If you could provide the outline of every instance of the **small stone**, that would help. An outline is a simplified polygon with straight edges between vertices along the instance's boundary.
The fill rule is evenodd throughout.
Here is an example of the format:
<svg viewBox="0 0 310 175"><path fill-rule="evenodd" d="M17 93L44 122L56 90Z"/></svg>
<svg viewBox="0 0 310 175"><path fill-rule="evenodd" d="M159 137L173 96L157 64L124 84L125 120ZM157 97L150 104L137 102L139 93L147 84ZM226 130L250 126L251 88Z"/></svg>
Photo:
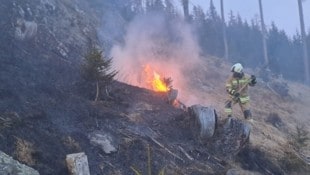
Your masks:
<svg viewBox="0 0 310 175"><path fill-rule="evenodd" d="M112 136L106 133L94 132L89 135L89 137L91 144L96 145L94 146L98 146L107 154L109 154L113 152L116 152L117 150L113 144L113 141Z"/></svg>

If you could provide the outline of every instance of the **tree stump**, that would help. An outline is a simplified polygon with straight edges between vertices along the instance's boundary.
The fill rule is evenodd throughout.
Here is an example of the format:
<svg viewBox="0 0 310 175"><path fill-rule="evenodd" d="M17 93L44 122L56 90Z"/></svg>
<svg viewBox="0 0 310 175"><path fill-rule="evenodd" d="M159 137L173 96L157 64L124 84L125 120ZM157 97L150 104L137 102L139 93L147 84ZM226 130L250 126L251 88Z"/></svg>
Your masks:
<svg viewBox="0 0 310 175"><path fill-rule="evenodd" d="M167 100L169 104L173 104L173 103L177 98L178 94L178 90L174 89L171 88L167 93Z"/></svg>
<svg viewBox="0 0 310 175"><path fill-rule="evenodd" d="M220 155L229 159L232 158L248 145L251 129L251 124L246 121L238 119L231 117L232 118L228 118L222 127L219 127L215 135L212 139L209 146L212 151L216 154Z"/></svg>
<svg viewBox="0 0 310 175"><path fill-rule="evenodd" d="M66 156L66 160L68 169L70 173L70 175L90 175L89 167L88 165L88 161L87 157L83 151L82 153L70 154Z"/></svg>
<svg viewBox="0 0 310 175"><path fill-rule="evenodd" d="M217 121L217 117L215 109L211 107L205 107L201 105L194 105L190 107L189 106L189 111L190 115L194 117L193 120L195 120L191 122L191 129L193 133L194 137L202 141L204 141L210 138L214 135L215 130Z"/></svg>

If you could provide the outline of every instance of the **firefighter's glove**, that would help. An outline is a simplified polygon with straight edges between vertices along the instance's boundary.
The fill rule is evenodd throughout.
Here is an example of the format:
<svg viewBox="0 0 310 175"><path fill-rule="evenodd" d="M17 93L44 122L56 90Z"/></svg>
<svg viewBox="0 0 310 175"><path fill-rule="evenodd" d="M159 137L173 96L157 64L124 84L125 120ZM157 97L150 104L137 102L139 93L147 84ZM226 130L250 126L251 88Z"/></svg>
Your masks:
<svg viewBox="0 0 310 175"><path fill-rule="evenodd" d="M251 75L251 78L250 85L254 86L257 82L256 79L255 75Z"/></svg>
<svg viewBox="0 0 310 175"><path fill-rule="evenodd" d="M233 94L234 98L236 98L236 99L240 97L240 93L237 92Z"/></svg>

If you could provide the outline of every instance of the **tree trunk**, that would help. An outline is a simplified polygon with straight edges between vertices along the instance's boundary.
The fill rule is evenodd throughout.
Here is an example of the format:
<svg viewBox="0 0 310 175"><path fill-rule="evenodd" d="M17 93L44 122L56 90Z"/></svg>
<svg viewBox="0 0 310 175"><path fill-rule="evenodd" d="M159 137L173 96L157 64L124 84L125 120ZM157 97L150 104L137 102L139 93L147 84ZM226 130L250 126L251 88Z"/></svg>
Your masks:
<svg viewBox="0 0 310 175"><path fill-rule="evenodd" d="M224 10L224 5L223 0L221 0L221 12L222 22L223 38L225 53L224 57L226 61L227 59L228 61L228 46L227 42L226 27L225 21Z"/></svg>
<svg viewBox="0 0 310 175"><path fill-rule="evenodd" d="M100 88L99 87L99 81L97 81L96 84L96 93L95 102L97 102L98 101Z"/></svg>
<svg viewBox="0 0 310 175"><path fill-rule="evenodd" d="M183 9L184 13L184 17L186 21L189 21L189 0L182 0Z"/></svg>
<svg viewBox="0 0 310 175"><path fill-rule="evenodd" d="M267 36L266 35L266 30L264 20L263 9L262 4L262 0L259 0L259 8L260 12L261 24L261 29L263 46L264 58L265 64L265 68L268 68L269 66L269 61L267 53L267 49L266 40Z"/></svg>
<svg viewBox="0 0 310 175"><path fill-rule="evenodd" d="M309 73L309 67L308 56L307 49L306 36L304 22L303 15L303 11L302 0L298 0L299 13L300 23L301 33L303 44L303 52L304 66L305 72L304 70L305 78L305 82L308 86L310 84Z"/></svg>

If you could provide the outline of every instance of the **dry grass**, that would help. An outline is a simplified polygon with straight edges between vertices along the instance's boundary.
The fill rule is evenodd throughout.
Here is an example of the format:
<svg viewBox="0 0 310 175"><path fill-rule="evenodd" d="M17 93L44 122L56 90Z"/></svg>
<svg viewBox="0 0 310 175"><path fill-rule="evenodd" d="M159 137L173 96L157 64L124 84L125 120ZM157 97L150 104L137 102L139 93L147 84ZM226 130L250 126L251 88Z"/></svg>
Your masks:
<svg viewBox="0 0 310 175"><path fill-rule="evenodd" d="M15 154L18 160L31 166L36 164L36 160L33 158L33 154L35 153L33 144L27 141L20 138L15 138L17 139L16 142L15 147L16 145Z"/></svg>
<svg viewBox="0 0 310 175"><path fill-rule="evenodd" d="M305 125L301 124L297 124L296 127L296 131L293 135L292 133L292 144L298 151L307 146L308 146L308 141L310 140L309 133L305 128L306 128Z"/></svg>
<svg viewBox="0 0 310 175"><path fill-rule="evenodd" d="M287 81L290 97L282 97L274 92L258 77L258 84L254 87L249 87L249 92L251 100L251 108L254 121L252 124L252 129L250 139L251 145L258 148L271 156L270 158L277 162L284 159L283 156L292 157L296 160L292 154L287 154L287 152L293 152L295 147L290 144L289 139L293 133L296 133L296 125L300 122L306 125L305 131L310 132L310 107L310 88L301 84ZM197 102L203 105L215 107L220 118L220 120L226 118L224 111L224 104L227 97L225 90L225 80L229 75L230 65L221 62L220 66L216 63L207 61L202 65L205 70L197 75L195 81L191 84L197 84L198 92L193 93L194 96L199 96L201 100ZM273 114L277 114L279 120L283 124L279 128L268 123L268 117ZM243 115L238 105L233 106L233 116L243 120ZM303 147L303 151L310 154L310 146L306 147ZM245 70L246 73L253 74L254 70ZM204 75L210 73L207 71L211 71L210 76ZM217 82L213 80L217 78Z"/></svg>
<svg viewBox="0 0 310 175"><path fill-rule="evenodd" d="M308 169L309 171L309 165L308 165L294 152L288 151L290 152L285 152L283 156L280 160L279 162L280 162L284 170L285 168L286 172L290 172L294 174L304 174L307 170Z"/></svg>

